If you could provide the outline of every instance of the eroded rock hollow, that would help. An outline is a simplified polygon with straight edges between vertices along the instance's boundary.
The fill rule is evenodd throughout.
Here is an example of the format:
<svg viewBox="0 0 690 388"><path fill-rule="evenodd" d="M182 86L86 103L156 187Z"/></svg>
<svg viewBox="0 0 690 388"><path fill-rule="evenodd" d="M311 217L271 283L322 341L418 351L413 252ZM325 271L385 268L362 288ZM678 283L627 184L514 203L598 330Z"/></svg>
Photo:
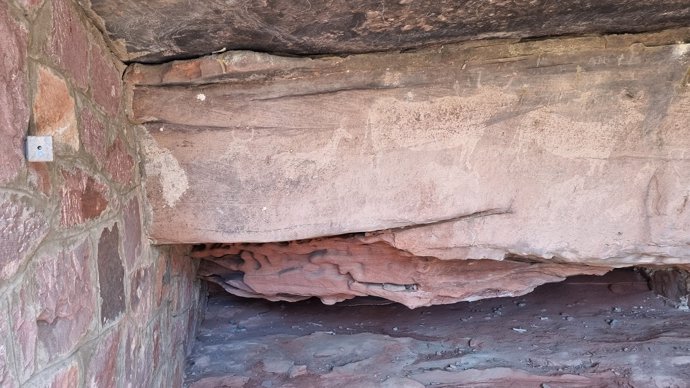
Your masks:
<svg viewBox="0 0 690 388"><path fill-rule="evenodd" d="M543 283L560 281L569 276L581 274L601 275L607 272L608 268L553 262L536 262L527 258L511 257L501 261L489 260L443 260L433 257L420 257L395 248L375 235L317 239L284 243L248 244L221 244L198 246L192 253L193 257L203 259L199 271L202 277L221 286L230 293L245 297L260 297L275 301L297 301L317 296L327 305L360 296L376 296L406 305L411 308L496 297L524 295Z"/></svg>
<svg viewBox="0 0 690 388"><path fill-rule="evenodd" d="M132 120L143 125L147 190L153 213L150 235L157 243L225 243L205 246L194 254L204 260L203 275L235 294L281 300L297 300L316 295L328 304L360 295L377 295L412 307L528 292L537 285L577 274L601 274L612 268L651 265L681 265L690 263L690 147L689 28L682 28L653 33L561 38L536 41L496 40L440 46L412 52L361 54L339 57L286 57L247 51L231 51L196 59L155 65L132 65L126 75Z"/></svg>

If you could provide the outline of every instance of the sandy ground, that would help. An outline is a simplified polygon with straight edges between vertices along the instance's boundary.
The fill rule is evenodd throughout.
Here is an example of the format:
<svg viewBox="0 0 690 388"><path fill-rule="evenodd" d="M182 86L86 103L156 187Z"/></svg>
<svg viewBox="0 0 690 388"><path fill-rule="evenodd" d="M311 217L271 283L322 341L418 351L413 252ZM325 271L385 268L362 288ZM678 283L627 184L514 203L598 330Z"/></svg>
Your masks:
<svg viewBox="0 0 690 388"><path fill-rule="evenodd" d="M546 285L523 297L491 299L411 310L403 306L372 299L356 299L345 304L326 306L315 300L296 303L279 303L239 298L222 293L211 293L207 312L187 367L187 383L194 387L496 387L690 387L690 313L676 309L649 291L643 278L633 271L615 271L603 277L573 277L564 282Z"/></svg>

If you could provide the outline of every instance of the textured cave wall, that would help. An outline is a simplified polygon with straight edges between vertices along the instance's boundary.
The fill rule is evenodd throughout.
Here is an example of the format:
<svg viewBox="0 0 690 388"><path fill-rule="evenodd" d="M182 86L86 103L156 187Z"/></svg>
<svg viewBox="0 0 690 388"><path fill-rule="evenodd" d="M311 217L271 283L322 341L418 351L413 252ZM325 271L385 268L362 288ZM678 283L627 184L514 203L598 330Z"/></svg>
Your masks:
<svg viewBox="0 0 690 388"><path fill-rule="evenodd" d="M349 1L319 0L248 0L240 2L227 1L111 0L80 0L112 42L112 47L121 60L158 63L177 58L188 58L225 50L247 50L304 55L344 54L415 49L422 46L492 38L514 38L652 31L688 25L690 21L690 3L684 0L568 0L556 2L545 0L353 0Z"/></svg>
<svg viewBox="0 0 690 388"><path fill-rule="evenodd" d="M647 265L678 265L690 262L687 230L690 224L689 87L690 29L686 27L649 33L557 38L534 41L492 40L441 46L414 51L317 57L288 57L249 51L233 51L156 65L133 64L125 74L132 121L143 124L147 195L153 211L150 237L160 243L226 243L193 253L203 261L201 275L237 295L294 301L315 295L328 304L360 295L377 295L414 307L495 296L522 295L540 284L577 274L600 273L613 268ZM356 233L367 238L322 238Z"/></svg>
<svg viewBox="0 0 690 388"><path fill-rule="evenodd" d="M139 171L139 153L135 128L128 123L123 113L121 76L124 67L112 57L101 36L70 0L13 0L0 2L0 139L0 387L39 386L44 387L181 386L186 339L195 324L199 290L194 267L179 248L150 248L143 231L146 212ZM56 161L49 163L27 163L23 156L23 141L28 134L53 135L56 148Z"/></svg>

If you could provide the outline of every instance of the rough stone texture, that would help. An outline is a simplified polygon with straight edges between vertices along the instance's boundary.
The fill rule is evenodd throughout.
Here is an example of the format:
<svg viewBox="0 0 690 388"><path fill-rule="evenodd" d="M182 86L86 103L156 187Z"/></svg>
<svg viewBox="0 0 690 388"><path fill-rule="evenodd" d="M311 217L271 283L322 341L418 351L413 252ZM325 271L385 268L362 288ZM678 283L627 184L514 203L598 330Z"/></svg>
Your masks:
<svg viewBox="0 0 690 388"><path fill-rule="evenodd" d="M0 184L10 181L16 177L23 162L22 141L28 127L29 115L26 79L27 33L26 28L10 16L9 2L1 2L0 7L0 51L4 57L0 61L0 139Z"/></svg>
<svg viewBox="0 0 690 388"><path fill-rule="evenodd" d="M44 0L17 0L17 3L21 6L26 10L30 12L34 11L39 8L41 7L41 6L44 2Z"/></svg>
<svg viewBox="0 0 690 388"><path fill-rule="evenodd" d="M356 0L344 2L328 0L273 1L257 0L244 1L240 6L231 2L203 2L183 3L158 0L142 2L138 0L80 0L82 4L97 14L121 59L158 62L174 57L192 57L220 50L249 49L257 51L299 54L354 53L405 49L433 44L456 42L469 39L541 37L574 34L653 31L676 26L687 26L690 20L690 5L685 0L656 0L641 2L634 0L571 0L552 2L546 0L456 1L421 0L407 1Z"/></svg>
<svg viewBox="0 0 690 388"><path fill-rule="evenodd" d="M99 285L101 301L101 322L104 324L115 319L124 311L125 307L124 272L123 266L119 251L119 245L120 239L118 225L116 224L110 228L103 229L98 244L98 263Z"/></svg>
<svg viewBox="0 0 690 388"><path fill-rule="evenodd" d="M48 226L45 222L46 214L40 209L36 208L27 197L13 194L0 193L0 241L3 241L0 245L0 284L14 276L26 259L28 253L36 247L48 232Z"/></svg>
<svg viewBox="0 0 690 388"><path fill-rule="evenodd" d="M10 339L8 335L4 335L2 339L0 339L0 386L11 388L19 387L13 366L13 357ZM9 316L7 312L6 304L4 302L0 302L0 333L10 333Z"/></svg>
<svg viewBox="0 0 690 388"><path fill-rule="evenodd" d="M12 298L12 302L10 310L10 319L12 323L12 336L14 341L13 346L16 358L18 378L20 381L24 381L35 372L36 356L37 328L35 317L35 312L32 306L33 301L25 288L20 288Z"/></svg>
<svg viewBox="0 0 690 388"><path fill-rule="evenodd" d="M46 349L49 360L70 350L87 332L93 321L93 314L96 309L96 300L93 287L91 270L89 264L91 256L90 247L90 242L86 241L74 248L60 252L59 255L47 254L37 257L33 264L31 271L34 275L32 287L35 291L33 304L41 307L36 310L36 320L38 339Z"/></svg>
<svg viewBox="0 0 690 388"><path fill-rule="evenodd" d="M65 182L61 192L61 224L64 226L74 226L99 217L108 208L107 189L102 183L96 181L93 177L89 176L82 170L77 170L73 172L65 171L62 172Z"/></svg>
<svg viewBox="0 0 690 388"><path fill-rule="evenodd" d="M117 138L113 144L109 149L106 157L105 168L108 173L113 180L118 183L124 185L130 184L133 180L133 172L134 162L133 158L120 138Z"/></svg>
<svg viewBox="0 0 690 388"><path fill-rule="evenodd" d="M121 65L113 59L101 36L73 0L0 0L0 202L0 387L181 387L186 344L201 309L199 280L195 278L196 265L186 257L189 266L177 265L181 272L171 275L173 249L149 246L143 226L143 190L136 166L139 162L137 132L121 108ZM56 141L56 160L48 163L24 163L22 142L26 134L52 134ZM150 349L135 358L126 358L129 337L136 338L137 349ZM172 283L186 292L169 292Z"/></svg>
<svg viewBox="0 0 690 388"><path fill-rule="evenodd" d="M28 272L32 277L24 282L20 290L15 294L12 313L15 333L18 337L19 347L18 359L21 376L24 380L37 369L66 354L87 334L92 323L96 304L95 296L92 289L90 268L88 264L90 260L90 241L84 241L75 246L67 247L55 253L47 250L39 255L33 262Z"/></svg>
<svg viewBox="0 0 690 388"><path fill-rule="evenodd" d="M75 10L71 0L53 0L51 31L50 37L47 42L46 51L49 57L55 61L59 68L67 73L72 79L75 86L82 90L86 90L88 79L88 70L89 42L86 29Z"/></svg>
<svg viewBox="0 0 690 388"><path fill-rule="evenodd" d="M71 96L67 85L63 79L48 68L42 66L38 68L37 85L37 91L33 103L34 121L36 129L35 135L42 136L53 136L54 143L61 143L70 147L75 151L79 149L79 135L76 120L74 98Z"/></svg>
<svg viewBox="0 0 690 388"><path fill-rule="evenodd" d="M134 198L128 202L123 211L124 231L124 242L123 240L125 260L128 268L135 268L137 259L139 257L141 250L142 231L141 218L138 198Z"/></svg>
<svg viewBox="0 0 690 388"><path fill-rule="evenodd" d="M648 279L649 285L652 290L670 300L672 304L681 309L687 311L689 308L688 304L690 295L690 266L678 266L680 267L660 268L649 267L644 270L645 275Z"/></svg>
<svg viewBox="0 0 690 388"><path fill-rule="evenodd" d="M51 180L50 169L47 163L34 162L29 164L28 168L29 176L29 183L38 191L42 193L47 196L50 196L52 192L52 184Z"/></svg>
<svg viewBox="0 0 690 388"><path fill-rule="evenodd" d="M73 363L55 373L55 375L50 378L51 382L48 386L51 388L57 388L78 387L80 378L79 373L79 367L77 363Z"/></svg>
<svg viewBox="0 0 690 388"><path fill-rule="evenodd" d="M110 115L114 115L118 113L121 99L122 90L120 72L114 65L108 53L100 46L96 45L92 45L90 59L90 67L92 94L95 101Z"/></svg>
<svg viewBox="0 0 690 388"><path fill-rule="evenodd" d="M124 368L126 381L136 381L137 385L142 387L151 386L152 371L151 364L153 360L153 349L148 330L140 330L138 325L131 325L125 343Z"/></svg>
<svg viewBox="0 0 690 388"><path fill-rule="evenodd" d="M291 388L314 387L367 387L400 388L443 387L502 388L685 387L690 379L690 358L687 352L690 327L687 323L688 313L668 306L651 292L643 278L631 270L618 270L604 276L580 276L558 283L541 286L532 293L516 298L500 298L423 308L412 311L403 306L370 298L353 300L332 306L324 306L317 302L278 303L240 298L222 293L211 293L206 314L186 370L186 383L191 387L272 387ZM267 364L305 366L306 374L292 378L286 373L270 373L261 367Z"/></svg>
<svg viewBox="0 0 690 388"><path fill-rule="evenodd" d="M689 148L690 90L687 86L690 45L675 43L690 39L690 29L648 34L458 45L405 54L354 55L344 58L285 58L256 53L230 52L201 60L151 67L136 65L127 76L133 87L133 119L146 123L150 136L145 147L148 196L153 208L152 238L159 242L267 242L390 229L379 237L415 255L451 259L503 259L512 255L613 267L647 263L670 264L690 261L689 239L690 209L686 206L690 180ZM219 63L221 71L208 65L209 60Z"/></svg>
<svg viewBox="0 0 690 388"><path fill-rule="evenodd" d="M85 376L85 385L89 387L111 387L116 385L116 370L120 340L120 329L114 329L105 335L102 341L97 344L87 358L86 363L88 372Z"/></svg>
<svg viewBox="0 0 690 388"><path fill-rule="evenodd" d="M154 300L153 295L154 289L152 269L153 268L148 267L144 268L141 268L134 272L130 277L130 282L129 303L133 316L145 320L151 316Z"/></svg>
<svg viewBox="0 0 690 388"><path fill-rule="evenodd" d="M220 246L211 245L193 253L194 257L205 258L199 270L199 275L222 286L227 292L244 297L260 297L275 301L296 301L315 296L320 298L327 305L360 296L375 296L401 303L411 308L506 296L517 296L530 292L538 285L562 280L566 277L581 274L605 274L606 268L571 265L556 263L540 263L521 261L466 260L460 261L441 260L431 257L417 257L381 242L371 242L364 238L329 238L283 244L240 244Z"/></svg>
<svg viewBox="0 0 690 388"><path fill-rule="evenodd" d="M97 163L103 163L105 159L106 155L107 132L104 124L96 113L91 108L83 108L80 113L80 121L81 137L85 150L95 159Z"/></svg>

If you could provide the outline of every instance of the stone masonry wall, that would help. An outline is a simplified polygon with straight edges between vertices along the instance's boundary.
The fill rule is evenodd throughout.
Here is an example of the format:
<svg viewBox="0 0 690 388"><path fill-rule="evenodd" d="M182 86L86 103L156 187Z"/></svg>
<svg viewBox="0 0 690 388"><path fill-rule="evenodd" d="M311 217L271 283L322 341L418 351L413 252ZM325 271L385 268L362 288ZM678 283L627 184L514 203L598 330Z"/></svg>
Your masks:
<svg viewBox="0 0 690 388"><path fill-rule="evenodd" d="M146 208L142 194L136 129L126 121L122 100L122 64L114 60L98 31L85 18L80 8L69 0L0 0L0 213L0 387L109 387L114 386L159 387L181 386L183 376L186 338L193 332L197 319L199 287L193 262L186 259L184 250L176 247L151 248L144 234ZM28 134L52 135L55 143L55 161L50 163L27 163L23 155L23 142Z"/></svg>

